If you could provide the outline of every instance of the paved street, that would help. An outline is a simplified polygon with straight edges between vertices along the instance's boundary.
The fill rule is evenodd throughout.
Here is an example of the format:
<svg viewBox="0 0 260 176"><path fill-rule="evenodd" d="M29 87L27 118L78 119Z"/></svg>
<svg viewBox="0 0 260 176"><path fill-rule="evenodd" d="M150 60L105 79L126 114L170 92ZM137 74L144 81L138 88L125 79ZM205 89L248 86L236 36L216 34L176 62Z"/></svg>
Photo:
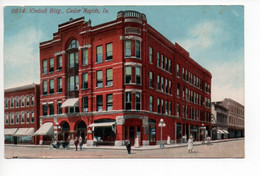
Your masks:
<svg viewBox="0 0 260 176"><path fill-rule="evenodd" d="M64 149L60 150L55 149L51 150L46 147L37 147L31 146L23 147L19 147L12 145L5 145L5 158L209 158L239 158L244 157L244 138L239 140L222 142L214 143L210 145L198 145L194 146L193 153L187 153L187 147L183 146L171 148L157 149L144 149L146 150L135 149L133 146L132 154L127 154L127 151L122 149L115 149L89 148L85 148L81 151L75 151L75 149L65 150Z"/></svg>

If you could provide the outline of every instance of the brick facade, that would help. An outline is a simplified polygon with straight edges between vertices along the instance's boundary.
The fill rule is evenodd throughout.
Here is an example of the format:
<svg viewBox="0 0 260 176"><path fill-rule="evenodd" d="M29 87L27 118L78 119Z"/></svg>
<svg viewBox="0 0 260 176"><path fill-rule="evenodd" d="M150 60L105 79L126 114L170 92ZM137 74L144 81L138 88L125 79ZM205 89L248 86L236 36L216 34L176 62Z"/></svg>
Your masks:
<svg viewBox="0 0 260 176"><path fill-rule="evenodd" d="M95 26L91 26L91 21L85 21L84 17L70 20L58 26L58 32L54 33L52 40L40 43L40 60L41 76L40 87L41 91L40 100L40 125L49 122L53 122L54 134L61 140L74 140L75 136L87 137L87 142L90 146L95 142L106 145L123 145L125 139L130 139L135 144L137 136L141 145L152 145L160 142L160 129L158 125L161 118L167 124L163 129L163 141L173 142L181 142L184 135L192 134L196 140L201 140L201 135L200 127L205 126L208 131L210 127L211 115L210 103L211 99L211 73L190 58L189 53L178 44L173 44L147 23L146 15L135 11L119 11L116 20ZM73 107L62 107L62 113L58 111L58 105L63 105L70 98L78 98L78 104ZM51 139L41 135L41 144ZM60 87L60 78L62 83L62 91ZM94 125L99 123L99 127ZM62 69L60 64L62 60Z"/></svg>

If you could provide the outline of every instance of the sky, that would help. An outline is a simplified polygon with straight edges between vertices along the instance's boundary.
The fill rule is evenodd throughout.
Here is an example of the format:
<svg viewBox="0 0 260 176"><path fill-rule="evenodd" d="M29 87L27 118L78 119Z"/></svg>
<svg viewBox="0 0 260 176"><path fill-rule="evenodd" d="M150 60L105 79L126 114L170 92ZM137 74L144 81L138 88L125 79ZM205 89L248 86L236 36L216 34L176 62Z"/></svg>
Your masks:
<svg viewBox="0 0 260 176"><path fill-rule="evenodd" d="M147 18L148 23L169 40L173 43L177 42L189 52L192 59L208 70L212 73L212 101L220 101L226 98L231 98L244 105L244 6L45 6L26 6L18 8L25 9L26 13L11 13L18 7L5 7L4 12L4 89L23 85L40 82L39 43L44 41L51 40L54 33L58 31L58 24L66 22L71 18L78 18L84 16L86 21L90 18L93 26L110 21L115 20L119 10L135 10L145 14ZM91 14L82 12L76 13L67 13L67 9L82 9L82 7L89 9L97 8L101 12ZM38 13L28 13L31 8L39 9L43 9L47 8L48 13L36 14ZM49 13L51 8L60 9L65 13ZM108 10L108 13L103 13L104 8Z"/></svg>

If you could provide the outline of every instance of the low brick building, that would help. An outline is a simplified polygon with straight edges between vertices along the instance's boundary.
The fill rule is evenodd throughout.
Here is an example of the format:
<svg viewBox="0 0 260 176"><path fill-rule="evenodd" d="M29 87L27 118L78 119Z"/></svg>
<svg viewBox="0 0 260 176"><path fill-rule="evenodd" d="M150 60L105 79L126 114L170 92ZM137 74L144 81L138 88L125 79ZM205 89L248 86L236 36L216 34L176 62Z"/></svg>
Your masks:
<svg viewBox="0 0 260 176"><path fill-rule="evenodd" d="M12 143L17 144L22 143L39 144L38 137L33 136L34 132L39 128L39 101L40 89L39 85L35 84L28 85L7 89L5 91L4 96L5 106L4 104L5 118L4 117L5 124L4 129L5 139L5 143Z"/></svg>

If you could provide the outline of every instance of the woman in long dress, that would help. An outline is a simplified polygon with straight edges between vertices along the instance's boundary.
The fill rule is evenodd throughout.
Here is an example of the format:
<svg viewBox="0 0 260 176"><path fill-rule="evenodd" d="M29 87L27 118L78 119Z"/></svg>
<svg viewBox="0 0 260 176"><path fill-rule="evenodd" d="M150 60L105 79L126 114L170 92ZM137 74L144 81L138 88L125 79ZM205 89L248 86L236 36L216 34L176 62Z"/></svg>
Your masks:
<svg viewBox="0 0 260 176"><path fill-rule="evenodd" d="M193 148L193 137L191 135L188 141L188 152L191 153Z"/></svg>

